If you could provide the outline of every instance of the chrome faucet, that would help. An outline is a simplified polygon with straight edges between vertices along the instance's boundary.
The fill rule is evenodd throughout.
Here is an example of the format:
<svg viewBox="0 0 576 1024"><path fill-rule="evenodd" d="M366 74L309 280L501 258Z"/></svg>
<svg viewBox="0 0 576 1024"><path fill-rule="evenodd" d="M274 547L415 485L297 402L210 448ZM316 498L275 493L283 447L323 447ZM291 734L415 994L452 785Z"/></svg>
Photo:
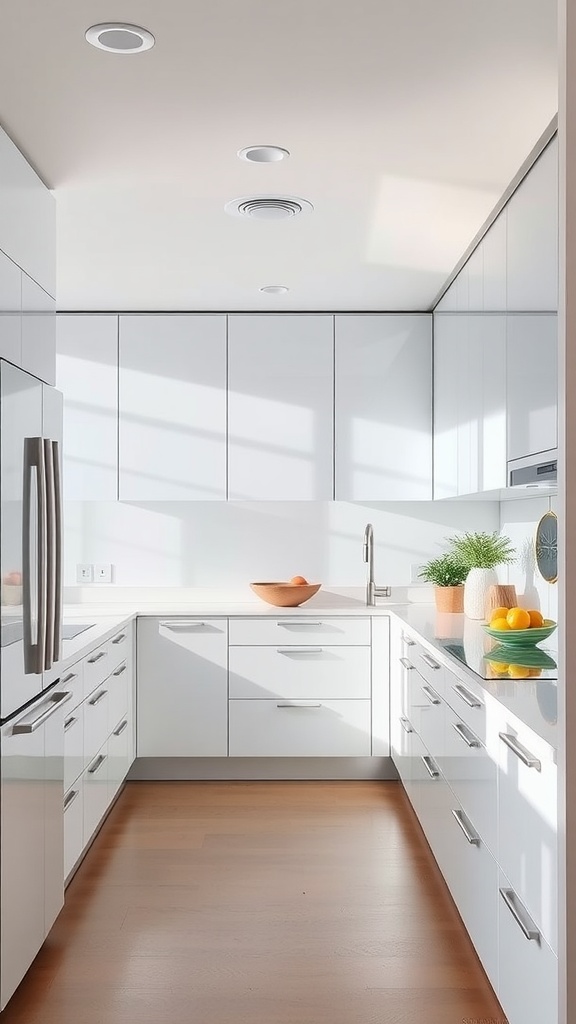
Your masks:
<svg viewBox="0 0 576 1024"><path fill-rule="evenodd" d="M367 564L366 602L367 606L374 606L376 597L391 597L391 589L389 586L381 587L376 586L374 580L374 544L373 525L370 523L366 525L364 534L363 551L363 559Z"/></svg>

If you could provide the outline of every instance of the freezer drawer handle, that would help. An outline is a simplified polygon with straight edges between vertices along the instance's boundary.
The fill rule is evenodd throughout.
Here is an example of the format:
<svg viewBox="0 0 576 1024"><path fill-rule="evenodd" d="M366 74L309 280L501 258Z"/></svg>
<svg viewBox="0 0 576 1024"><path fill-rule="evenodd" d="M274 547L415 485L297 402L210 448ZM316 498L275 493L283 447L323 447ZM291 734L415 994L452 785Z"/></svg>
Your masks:
<svg viewBox="0 0 576 1024"><path fill-rule="evenodd" d="M65 720L64 725L64 732L67 732L74 724L78 722L78 718L72 715L67 719Z"/></svg>
<svg viewBox="0 0 576 1024"><path fill-rule="evenodd" d="M128 721L125 719L112 734L116 737L119 737L126 729L128 725Z"/></svg>
<svg viewBox="0 0 576 1024"><path fill-rule="evenodd" d="M30 722L22 721L14 725L12 732L14 735L29 734L33 732L41 726L65 703L72 698L72 694L67 691L53 693L48 700L48 707L38 715L39 716Z"/></svg>
<svg viewBox="0 0 576 1024"><path fill-rule="evenodd" d="M92 665L99 661L103 658L107 656L107 651L101 651L92 657L88 659L88 664Z"/></svg>
<svg viewBox="0 0 576 1024"><path fill-rule="evenodd" d="M482 702L478 701L476 697L461 684L457 684L452 687L453 691L471 708L482 708Z"/></svg>
<svg viewBox="0 0 576 1024"><path fill-rule="evenodd" d="M422 686L422 690L425 695L432 705L441 705L441 700L432 688L427 686Z"/></svg>
<svg viewBox="0 0 576 1024"><path fill-rule="evenodd" d="M533 941L539 941L540 937L540 933L522 905L518 899L515 892L512 888L500 888L499 892L506 905L527 939ZM519 906L515 905L517 901Z"/></svg>
<svg viewBox="0 0 576 1024"><path fill-rule="evenodd" d="M425 755L421 757L428 773L432 779L437 779L440 775L439 769L433 760L429 755Z"/></svg>
<svg viewBox="0 0 576 1024"><path fill-rule="evenodd" d="M457 809L453 809L451 812L457 823L463 833L469 844L474 845L479 845L481 841L479 837L470 826L465 816L461 810Z"/></svg>
<svg viewBox="0 0 576 1024"><path fill-rule="evenodd" d="M116 645L122 643L126 638L127 634L126 633L122 633L118 635L111 641L113 645Z"/></svg>
<svg viewBox="0 0 576 1024"><path fill-rule="evenodd" d="M116 678L120 676L125 672L127 671L127 666L125 662L124 664L119 667L113 674Z"/></svg>
<svg viewBox="0 0 576 1024"><path fill-rule="evenodd" d="M506 733L500 732L499 737L512 752L529 768L535 768L538 772L542 769L541 761L533 755L512 735Z"/></svg>
<svg viewBox="0 0 576 1024"><path fill-rule="evenodd" d="M277 709L317 709L322 707L322 703L283 702L276 705Z"/></svg>
<svg viewBox="0 0 576 1024"><path fill-rule="evenodd" d="M96 774L104 763L106 759L106 755L100 754L93 763L88 769L88 773L92 775Z"/></svg>
<svg viewBox="0 0 576 1024"><path fill-rule="evenodd" d="M401 663L406 670L414 670L414 666L406 657L402 657L399 659Z"/></svg>
<svg viewBox="0 0 576 1024"><path fill-rule="evenodd" d="M108 691L106 690L101 690L96 696L88 701L88 704L93 707L97 706L98 703L107 695Z"/></svg>
<svg viewBox="0 0 576 1024"><path fill-rule="evenodd" d="M408 646L416 646L416 641L402 634L402 641Z"/></svg>
<svg viewBox="0 0 576 1024"><path fill-rule="evenodd" d="M323 649L322 647L303 646L299 647L293 646L295 647L281 648L277 648L277 653L287 655L293 654L316 653L322 653Z"/></svg>
<svg viewBox="0 0 576 1024"><path fill-rule="evenodd" d="M440 670L441 666L436 662L426 653L421 654L422 659L428 666L434 670Z"/></svg>
<svg viewBox="0 0 576 1024"><path fill-rule="evenodd" d="M469 748L477 748L481 746L481 744L477 737L461 723L452 723L453 729L466 744Z"/></svg>
<svg viewBox="0 0 576 1024"><path fill-rule="evenodd" d="M71 790L66 796L64 800L63 810L66 812L79 794L79 790Z"/></svg>
<svg viewBox="0 0 576 1024"><path fill-rule="evenodd" d="M407 718L401 717L400 722L403 728L406 733L413 733L413 728Z"/></svg>

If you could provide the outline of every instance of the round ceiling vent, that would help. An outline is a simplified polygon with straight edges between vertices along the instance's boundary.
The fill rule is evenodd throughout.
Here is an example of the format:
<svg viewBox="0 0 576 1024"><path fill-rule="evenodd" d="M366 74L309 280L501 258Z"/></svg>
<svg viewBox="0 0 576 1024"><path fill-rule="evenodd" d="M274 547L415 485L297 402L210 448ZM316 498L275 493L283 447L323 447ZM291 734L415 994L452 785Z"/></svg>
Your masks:
<svg viewBox="0 0 576 1024"><path fill-rule="evenodd" d="M154 36L147 30L138 26L121 23L105 23L92 26L85 32L85 37L90 44L101 49L116 53L125 54L137 53L153 48L155 41Z"/></svg>
<svg viewBox="0 0 576 1024"><path fill-rule="evenodd" d="M306 200L290 196L265 195L244 197L230 201L225 206L226 212L233 216L244 217L255 219L274 221L290 219L302 213L310 212L314 209L311 203Z"/></svg>
<svg viewBox="0 0 576 1024"><path fill-rule="evenodd" d="M288 158L290 154L288 150L284 148L276 146L263 145L261 146L251 146L238 151L238 157L243 160L250 162L262 163L277 162Z"/></svg>

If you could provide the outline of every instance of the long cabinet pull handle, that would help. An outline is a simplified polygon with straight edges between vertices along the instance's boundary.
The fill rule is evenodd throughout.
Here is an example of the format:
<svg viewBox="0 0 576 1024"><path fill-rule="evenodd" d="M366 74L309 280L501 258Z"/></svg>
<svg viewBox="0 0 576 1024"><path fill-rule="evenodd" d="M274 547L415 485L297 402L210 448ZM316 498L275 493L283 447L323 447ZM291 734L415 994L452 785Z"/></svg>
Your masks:
<svg viewBox="0 0 576 1024"><path fill-rule="evenodd" d="M127 666L125 663L119 667L113 674L116 678L120 676L125 672L127 671Z"/></svg>
<svg viewBox="0 0 576 1024"><path fill-rule="evenodd" d="M408 719L404 718L405 717L400 717L400 722L403 728L406 733L412 733L413 729Z"/></svg>
<svg viewBox="0 0 576 1024"><path fill-rule="evenodd" d="M441 666L436 662L426 653L422 653L421 656L422 660L431 668L434 670L440 670Z"/></svg>
<svg viewBox="0 0 576 1024"><path fill-rule="evenodd" d="M427 686L422 686L422 691L425 695L432 705L441 705L441 700L432 688Z"/></svg>
<svg viewBox="0 0 576 1024"><path fill-rule="evenodd" d="M283 702L281 703L277 703L276 707L279 709L317 709L322 707L321 703L288 702L287 702Z"/></svg>
<svg viewBox="0 0 576 1024"><path fill-rule="evenodd" d="M47 540L46 519L46 486L43 439L39 437L26 437L24 441L23 522L23 600L24 658L26 674L40 674L44 668L46 641L47 558L46 545ZM32 475L33 471L36 483L36 536L32 536Z"/></svg>
<svg viewBox="0 0 576 1024"><path fill-rule="evenodd" d="M56 545L55 541L56 533L53 458L53 450L51 441L45 437L43 442L44 448L44 465L46 496L46 531L47 535L46 554L46 631L44 661L44 670L51 669L54 659L55 619L56 593Z"/></svg>
<svg viewBox="0 0 576 1024"><path fill-rule="evenodd" d="M457 734L469 748L477 748L481 746L481 744L477 737L461 723L452 723L452 727Z"/></svg>
<svg viewBox="0 0 576 1024"><path fill-rule="evenodd" d="M440 772L437 766L433 760L429 755L423 755L421 758L425 766L428 773L432 779L436 779L440 777Z"/></svg>
<svg viewBox="0 0 576 1024"><path fill-rule="evenodd" d="M124 720L113 733L114 737L119 737L126 729L128 725L128 721Z"/></svg>
<svg viewBox="0 0 576 1024"><path fill-rule="evenodd" d="M401 663L406 670L414 670L414 666L406 657L402 657L399 659Z"/></svg>
<svg viewBox="0 0 576 1024"><path fill-rule="evenodd" d="M512 735L506 733L500 732L499 737L512 752L529 768L535 768L538 772L542 769L541 761L537 758Z"/></svg>
<svg viewBox="0 0 576 1024"><path fill-rule="evenodd" d="M303 646L298 647L294 646L295 647L277 648L277 653L287 655L291 654L312 653L322 653L323 649L322 647Z"/></svg>
<svg viewBox="0 0 576 1024"><path fill-rule="evenodd" d="M64 812L66 812L79 794L79 790L71 790L66 796L64 800L63 808Z"/></svg>
<svg viewBox="0 0 576 1024"><path fill-rule="evenodd" d="M107 651L101 651L92 657L87 660L89 665L95 664L103 658L107 656Z"/></svg>
<svg viewBox="0 0 576 1024"><path fill-rule="evenodd" d="M63 521L62 498L62 480L60 468L60 444L58 440L52 440L52 455L54 486L55 550L55 592L54 599L55 603L54 612L54 662L60 661L61 653L62 597L63 593Z"/></svg>
<svg viewBox="0 0 576 1024"><path fill-rule="evenodd" d="M531 941L539 941L540 935L539 931L523 906L518 899L514 890L510 888L500 888L499 892L506 905L527 939Z"/></svg>
<svg viewBox="0 0 576 1024"><path fill-rule="evenodd" d="M65 676L61 681L63 685L67 685L74 680L78 678L78 674L73 672Z"/></svg>
<svg viewBox="0 0 576 1024"><path fill-rule="evenodd" d="M292 626L314 626L319 627L324 625L324 623L319 621L306 620L286 620L277 622L277 626L285 627Z"/></svg>
<svg viewBox="0 0 576 1024"><path fill-rule="evenodd" d="M106 755L99 754L93 763L88 769L88 774L93 775L97 773L102 766L106 759Z"/></svg>
<svg viewBox="0 0 576 1024"><path fill-rule="evenodd" d="M96 696L88 701L88 704L93 707L97 706L103 698L107 695L108 691L106 690L101 690Z"/></svg>
<svg viewBox="0 0 576 1024"><path fill-rule="evenodd" d="M408 646L416 646L416 641L413 640L403 634L402 635L402 641Z"/></svg>
<svg viewBox="0 0 576 1024"><path fill-rule="evenodd" d="M72 698L72 694L67 691L53 693L48 700L48 707L44 710L34 719L30 721L21 720L13 726L12 731L13 735L20 735L32 733L41 726L65 703Z"/></svg>
<svg viewBox="0 0 576 1024"><path fill-rule="evenodd" d="M207 623L203 621L195 620L171 620L166 621L160 621L159 625L164 628L174 631L202 628L206 627Z"/></svg>
<svg viewBox="0 0 576 1024"><path fill-rule="evenodd" d="M480 845L480 837L474 832L462 811L458 809L453 809L451 812L469 844L474 845Z"/></svg>
<svg viewBox="0 0 576 1024"><path fill-rule="evenodd" d="M123 642L126 638L127 634L126 633L122 633L117 636L111 641L113 645L116 645Z"/></svg>
<svg viewBox="0 0 576 1024"><path fill-rule="evenodd" d="M453 691L471 708L481 708L483 705L467 688L460 684L452 686Z"/></svg>
<svg viewBox="0 0 576 1024"><path fill-rule="evenodd" d="M70 716L69 718L65 720L64 725L64 732L67 732L74 724L78 722L78 718L74 716Z"/></svg>

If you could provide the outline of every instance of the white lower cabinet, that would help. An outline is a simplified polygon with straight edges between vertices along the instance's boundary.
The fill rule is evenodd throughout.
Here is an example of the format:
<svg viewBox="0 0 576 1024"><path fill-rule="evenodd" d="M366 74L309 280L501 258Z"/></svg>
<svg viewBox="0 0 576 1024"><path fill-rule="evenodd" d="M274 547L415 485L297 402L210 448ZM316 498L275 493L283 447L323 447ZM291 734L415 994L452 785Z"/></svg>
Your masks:
<svg viewBox="0 0 576 1024"><path fill-rule="evenodd" d="M229 653L229 698L263 698L268 697L330 699L370 699L370 647L332 647L308 645L298 646L294 644L280 647L231 647Z"/></svg>
<svg viewBox="0 0 576 1024"><path fill-rule="evenodd" d="M98 826L109 805L109 796L108 787L109 775L108 740L97 753L88 766L83 776L83 845L87 844Z"/></svg>
<svg viewBox="0 0 576 1024"><path fill-rule="evenodd" d="M84 779L81 775L70 787L65 794L63 807L64 813L64 880L68 877L81 855L84 847L84 837L83 818L84 810L83 793Z"/></svg>
<svg viewBox="0 0 576 1024"><path fill-rule="evenodd" d="M540 933L538 928L507 877L500 872L499 883L498 918L499 945L498 996L510 1024L553 1024L558 1018L558 961L555 954Z"/></svg>
<svg viewBox="0 0 576 1024"><path fill-rule="evenodd" d="M369 700L255 700L231 700L229 706L230 756L292 757L330 756L369 756L371 752L371 705Z"/></svg>
<svg viewBox="0 0 576 1024"><path fill-rule="evenodd" d="M118 791L127 774L133 759L133 725L130 713L125 713L117 723L112 731L108 740L108 800L112 800Z"/></svg>
<svg viewBox="0 0 576 1024"><path fill-rule="evenodd" d="M495 761L475 733L448 706L445 717L445 726L444 749L439 761L443 773L455 796L466 810L467 815L489 849L496 855L497 851L497 767Z"/></svg>

